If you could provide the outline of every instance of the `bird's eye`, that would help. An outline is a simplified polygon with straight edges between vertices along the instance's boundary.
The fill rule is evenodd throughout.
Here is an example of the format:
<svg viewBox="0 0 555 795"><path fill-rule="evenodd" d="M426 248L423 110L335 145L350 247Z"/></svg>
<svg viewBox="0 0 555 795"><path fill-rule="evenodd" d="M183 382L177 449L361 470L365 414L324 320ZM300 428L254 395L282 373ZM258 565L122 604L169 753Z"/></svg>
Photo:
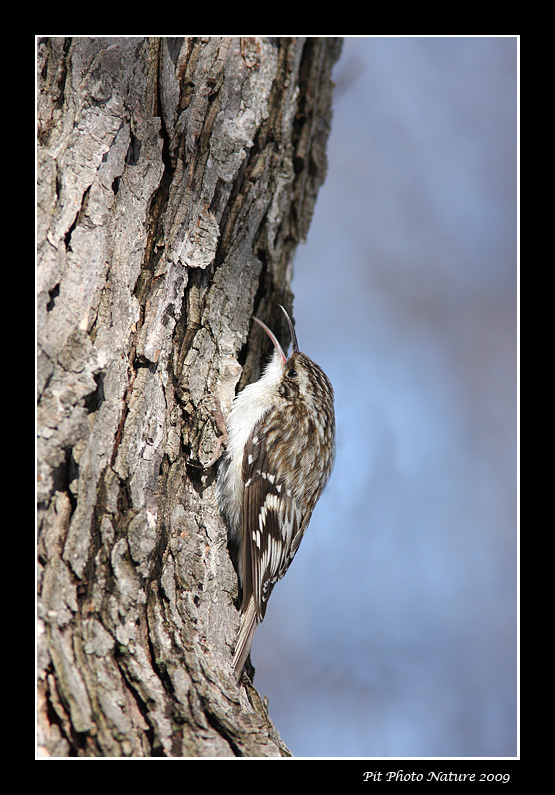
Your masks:
<svg viewBox="0 0 555 795"><path fill-rule="evenodd" d="M293 378L297 377L298 373L297 372L294 368L292 368L288 371L287 375L288 377Z"/></svg>

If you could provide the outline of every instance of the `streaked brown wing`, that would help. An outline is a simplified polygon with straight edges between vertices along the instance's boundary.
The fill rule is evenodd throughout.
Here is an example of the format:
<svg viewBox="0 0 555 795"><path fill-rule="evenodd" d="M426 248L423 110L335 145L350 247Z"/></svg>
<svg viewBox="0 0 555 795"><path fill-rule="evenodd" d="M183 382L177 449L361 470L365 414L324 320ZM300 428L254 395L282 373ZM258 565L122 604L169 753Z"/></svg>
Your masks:
<svg viewBox="0 0 555 795"><path fill-rule="evenodd" d="M285 573L298 545L293 542L298 532L300 519L299 512L290 494L278 480L271 468L271 462L265 443L267 435L264 431L263 420L255 428L245 447L243 462L243 478L244 484L242 517L244 538L243 551L243 604L247 605L250 595L254 596L259 622L264 618L268 599L275 584Z"/></svg>

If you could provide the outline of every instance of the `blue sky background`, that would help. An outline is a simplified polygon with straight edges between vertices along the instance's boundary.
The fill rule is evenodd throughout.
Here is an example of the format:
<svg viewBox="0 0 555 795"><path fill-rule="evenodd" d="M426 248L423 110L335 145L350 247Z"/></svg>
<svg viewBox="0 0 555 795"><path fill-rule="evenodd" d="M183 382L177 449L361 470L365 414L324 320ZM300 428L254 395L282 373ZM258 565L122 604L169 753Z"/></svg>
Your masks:
<svg viewBox="0 0 555 795"><path fill-rule="evenodd" d="M497 757L517 754L517 46L517 38L505 37L348 37L335 72L336 90L327 180L320 192L308 240L295 257L294 308L300 347L324 368L335 386L338 448L335 470L291 569L273 593L265 621L256 633L252 653L258 690L269 697L270 716L295 756L368 757Z"/></svg>

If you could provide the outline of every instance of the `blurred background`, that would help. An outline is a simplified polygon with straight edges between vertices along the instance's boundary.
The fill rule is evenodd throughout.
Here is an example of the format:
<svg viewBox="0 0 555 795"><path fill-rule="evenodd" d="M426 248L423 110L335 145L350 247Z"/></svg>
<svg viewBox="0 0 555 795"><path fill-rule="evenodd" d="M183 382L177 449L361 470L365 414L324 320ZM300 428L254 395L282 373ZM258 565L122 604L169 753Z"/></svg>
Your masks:
<svg viewBox="0 0 555 795"><path fill-rule="evenodd" d="M514 756L517 748L517 38L506 37L354 38L347 38L334 74L336 88L327 180L321 189L307 244L298 249L293 285L299 345L328 373L336 390L337 454L335 470L291 569L273 592L266 619L256 633L252 652L257 690L268 696L270 715L294 756L369 757L413 756L484 757Z"/></svg>

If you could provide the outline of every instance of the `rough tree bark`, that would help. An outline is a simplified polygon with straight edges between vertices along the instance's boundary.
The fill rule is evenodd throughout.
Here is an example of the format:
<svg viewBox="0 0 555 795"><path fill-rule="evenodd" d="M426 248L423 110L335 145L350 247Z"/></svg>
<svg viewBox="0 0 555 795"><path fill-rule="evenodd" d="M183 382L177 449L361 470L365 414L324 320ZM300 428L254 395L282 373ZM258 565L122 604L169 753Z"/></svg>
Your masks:
<svg viewBox="0 0 555 795"><path fill-rule="evenodd" d="M38 735L40 752L54 756L289 756L254 687L237 686L230 666L238 624L236 577L226 546L226 530L213 498L217 465L209 465L221 440L216 410L219 401L225 412L237 388L257 373L263 340L249 325L252 312L283 327L277 303L291 304L291 261L296 246L306 235L318 189L325 176L332 84L329 76L341 43L333 38L124 38L37 39L38 71L37 484L38 512Z"/></svg>

